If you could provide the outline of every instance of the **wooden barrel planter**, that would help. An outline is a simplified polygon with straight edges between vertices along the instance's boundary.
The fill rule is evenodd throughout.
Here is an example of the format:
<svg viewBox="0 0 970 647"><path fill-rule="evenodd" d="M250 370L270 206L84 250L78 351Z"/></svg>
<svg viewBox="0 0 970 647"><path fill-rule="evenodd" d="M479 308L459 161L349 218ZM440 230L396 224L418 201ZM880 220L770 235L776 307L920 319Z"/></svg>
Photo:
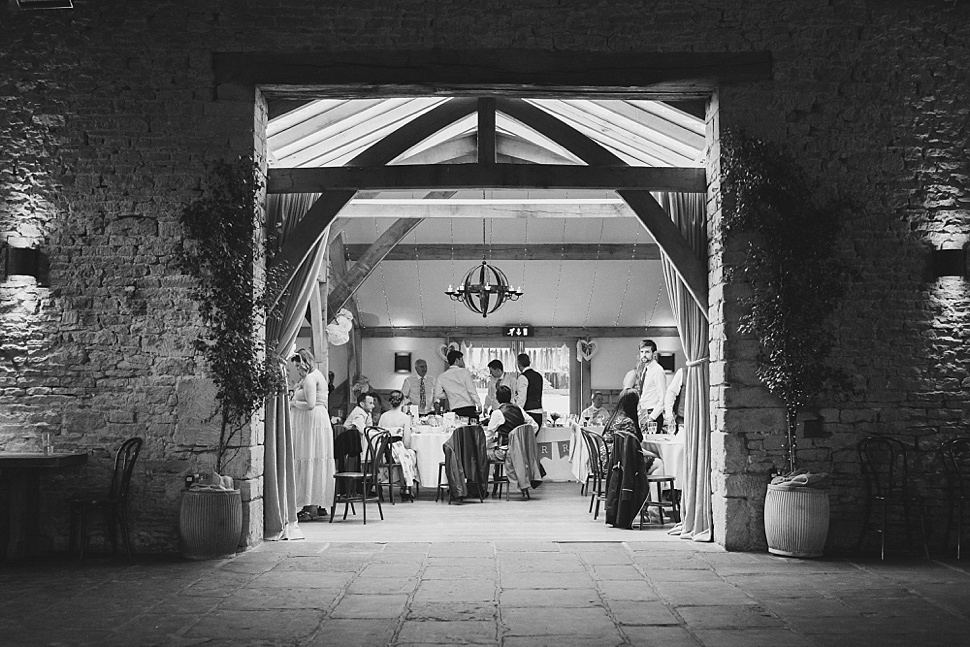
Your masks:
<svg viewBox="0 0 970 647"><path fill-rule="evenodd" d="M240 490L187 490L183 492L181 501L179 526L183 556L188 559L199 560L222 558L235 556L242 530L242 504Z"/></svg>
<svg viewBox="0 0 970 647"><path fill-rule="evenodd" d="M828 533L830 513L829 495L826 490L807 487L787 487L769 484L765 502L764 523L769 553L786 556L811 558L822 556Z"/></svg>

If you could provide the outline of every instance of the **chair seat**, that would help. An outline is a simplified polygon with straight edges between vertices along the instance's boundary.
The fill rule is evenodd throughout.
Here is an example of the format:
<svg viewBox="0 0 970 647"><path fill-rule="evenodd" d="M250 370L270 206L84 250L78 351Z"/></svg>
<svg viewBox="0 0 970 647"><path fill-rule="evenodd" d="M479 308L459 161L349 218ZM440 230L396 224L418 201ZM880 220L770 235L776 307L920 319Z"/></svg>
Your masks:
<svg viewBox="0 0 970 647"><path fill-rule="evenodd" d="M366 475L362 472L338 472L334 474L334 478L346 478L361 479Z"/></svg>

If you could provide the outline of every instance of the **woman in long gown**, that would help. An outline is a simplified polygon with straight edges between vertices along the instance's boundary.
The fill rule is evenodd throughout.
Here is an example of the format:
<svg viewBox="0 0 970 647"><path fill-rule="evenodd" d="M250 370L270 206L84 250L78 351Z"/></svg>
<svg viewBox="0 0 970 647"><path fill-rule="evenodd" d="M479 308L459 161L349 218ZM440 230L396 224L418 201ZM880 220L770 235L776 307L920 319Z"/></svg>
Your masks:
<svg viewBox="0 0 970 647"><path fill-rule="evenodd" d="M335 465L333 447L333 433L327 409L328 385L326 377L316 368L313 356L307 349L300 349L293 358L302 379L294 393L290 410L293 428L296 506L302 509L298 517L300 521L308 521L318 514L320 505L325 511L333 499Z"/></svg>
<svg viewBox="0 0 970 647"><path fill-rule="evenodd" d="M392 408L380 415L378 426L391 432L392 436L391 450L393 459L401 464L404 483L402 487L402 498L413 498L411 490L412 485L418 482L416 459L416 452L406 447L405 442L409 442L411 418L401 410L405 397L400 390L394 390L389 393L389 403Z"/></svg>

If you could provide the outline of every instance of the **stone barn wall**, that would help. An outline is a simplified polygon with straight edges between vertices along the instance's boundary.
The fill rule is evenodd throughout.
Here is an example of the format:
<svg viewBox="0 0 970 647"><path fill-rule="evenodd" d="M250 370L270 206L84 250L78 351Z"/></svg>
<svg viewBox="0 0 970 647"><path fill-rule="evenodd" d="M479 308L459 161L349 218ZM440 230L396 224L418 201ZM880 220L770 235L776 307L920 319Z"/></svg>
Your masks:
<svg viewBox="0 0 970 647"><path fill-rule="evenodd" d="M260 149L266 112L256 89L215 86L213 52L357 51L365 64L370 50L493 50L501 63L504 48L557 52L772 52L773 80L721 86L709 109L715 183L717 132L730 124L781 144L795 155L825 196L848 192L866 207L846 224L846 244L858 262L858 278L840 315L836 361L853 375L854 391L820 403L827 438L800 441L805 465L834 472L832 547L849 546L857 530L860 495L854 445L866 433L895 433L917 448L939 520L941 478L931 451L943 438L968 430L968 282L924 280L928 249L947 241L963 244L968 236L968 122L970 118L970 5L946 1L742 2L557 2L530 0L482 3L361 0L355 3L77 0L72 11L15 12L9 2L0 9L0 237L41 243L51 259L51 288L0 282L0 449L28 447L43 428L53 431L56 445L91 451L90 467L44 480L45 530L65 544L63 497L68 488L104 483L112 452L128 435L142 435L147 442L134 481L134 536L139 550L167 551L177 546L177 509L183 474L204 469L212 436L210 387L192 345L199 323L186 280L174 263L182 242L177 217L181 207L199 195L204 163ZM783 411L754 378L755 346L735 332L743 287L725 282L725 269L743 261L736 244L720 236L716 195L711 191L712 407L715 455L714 494L718 541L732 550L764 547L761 511L768 469L782 463ZM234 469L245 479L249 544L261 536L261 436Z"/></svg>

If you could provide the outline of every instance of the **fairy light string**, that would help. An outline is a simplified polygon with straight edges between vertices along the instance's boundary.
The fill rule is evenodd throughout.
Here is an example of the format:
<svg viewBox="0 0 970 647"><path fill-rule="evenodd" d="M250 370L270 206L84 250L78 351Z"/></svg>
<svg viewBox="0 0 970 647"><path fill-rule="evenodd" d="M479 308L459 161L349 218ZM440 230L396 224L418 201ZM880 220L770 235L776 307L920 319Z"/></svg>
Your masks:
<svg viewBox="0 0 970 647"><path fill-rule="evenodd" d="M590 297L587 301L587 308L585 317L583 327L587 329L593 299L592 297L595 293L598 273L601 249L603 239L605 219L601 219L601 225L599 239L597 244L593 278L590 293Z"/></svg>
<svg viewBox="0 0 970 647"><path fill-rule="evenodd" d="M620 306L618 310L616 319L613 326L618 328L623 309L631 282L634 266L635 266L637 246L641 227L637 226L635 232L635 238L633 244L633 248L630 266L629 266L627 274L626 281L620 302Z"/></svg>
<svg viewBox="0 0 970 647"><path fill-rule="evenodd" d="M418 292L419 310L421 318L421 322L422 328L426 327L425 315L423 301L423 293L422 289L420 267L419 251L416 229L412 231L412 235L414 243L416 278Z"/></svg>
<svg viewBox="0 0 970 647"><path fill-rule="evenodd" d="M552 318L552 326L556 326L557 318L558 306L560 298L560 290L563 267L563 263L565 255L566 227L567 220L563 217L563 226L560 258L559 263L559 269L557 279L557 284L555 294L553 315Z"/></svg>
<svg viewBox="0 0 970 647"><path fill-rule="evenodd" d="M394 323L391 315L387 293L385 274L383 268L383 260L377 264L380 271L382 294L384 299L388 322L389 325L392 331L392 337L394 334L393 330L394 328ZM377 220L377 218L374 219L375 229L375 241L380 237L380 232Z"/></svg>

